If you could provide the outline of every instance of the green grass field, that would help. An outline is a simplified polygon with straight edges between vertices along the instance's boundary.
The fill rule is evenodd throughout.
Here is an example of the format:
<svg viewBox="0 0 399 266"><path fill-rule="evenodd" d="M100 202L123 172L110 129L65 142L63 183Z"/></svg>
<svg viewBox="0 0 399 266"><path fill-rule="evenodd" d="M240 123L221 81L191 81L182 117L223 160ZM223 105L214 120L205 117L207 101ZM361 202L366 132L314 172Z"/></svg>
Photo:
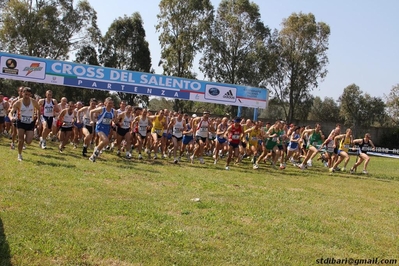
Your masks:
<svg viewBox="0 0 399 266"><path fill-rule="evenodd" d="M319 161L310 169L305 171L289 166L284 170L272 170L270 165L262 164L258 170L252 170L249 160L238 166L232 166L230 171L224 170L224 161L215 166L209 156L203 166L196 162L193 166L184 160L178 165L174 165L171 159L161 159L148 161L128 160L106 152L94 163L80 156L81 148L75 150L69 145L61 155L55 143L50 143L47 150L40 150L36 141L23 152L24 162L17 162L17 150L10 150L8 139L0 138L0 265L317 265L317 260L322 258L346 259L396 259L399 266L399 160L393 159L372 157L369 167L369 175L342 173L329 174ZM353 164L356 157L352 157L349 165Z"/></svg>

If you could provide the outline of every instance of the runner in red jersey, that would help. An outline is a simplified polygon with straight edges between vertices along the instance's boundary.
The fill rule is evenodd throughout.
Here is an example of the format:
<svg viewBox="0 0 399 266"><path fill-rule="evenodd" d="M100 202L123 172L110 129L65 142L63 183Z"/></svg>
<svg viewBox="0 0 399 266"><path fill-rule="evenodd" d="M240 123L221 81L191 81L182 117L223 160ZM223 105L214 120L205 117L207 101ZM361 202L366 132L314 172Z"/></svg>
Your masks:
<svg viewBox="0 0 399 266"><path fill-rule="evenodd" d="M234 119L234 123L229 126L225 134L228 140L229 144L229 148L228 155L225 168L227 170L229 170L229 165L234 153L234 159L235 157L237 163L239 152L239 145L243 135L243 129L240 123L242 119L237 117Z"/></svg>

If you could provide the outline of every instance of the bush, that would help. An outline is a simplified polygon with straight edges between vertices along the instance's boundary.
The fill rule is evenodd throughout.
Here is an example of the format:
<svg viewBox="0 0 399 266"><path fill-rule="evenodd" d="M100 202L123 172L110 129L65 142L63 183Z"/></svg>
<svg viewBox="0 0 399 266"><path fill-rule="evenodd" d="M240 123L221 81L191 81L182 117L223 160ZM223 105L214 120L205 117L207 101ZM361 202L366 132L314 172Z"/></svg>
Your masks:
<svg viewBox="0 0 399 266"><path fill-rule="evenodd" d="M393 129L388 129L384 130L380 143L380 146L384 147L388 147L391 149L398 149L399 147L399 128L391 128Z"/></svg>

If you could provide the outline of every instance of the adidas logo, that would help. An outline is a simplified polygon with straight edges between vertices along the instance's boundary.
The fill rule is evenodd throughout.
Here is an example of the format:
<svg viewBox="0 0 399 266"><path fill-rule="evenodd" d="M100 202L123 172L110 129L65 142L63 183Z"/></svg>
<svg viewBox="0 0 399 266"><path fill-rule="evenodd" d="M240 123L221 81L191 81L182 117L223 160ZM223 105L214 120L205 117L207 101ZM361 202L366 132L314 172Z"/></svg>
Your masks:
<svg viewBox="0 0 399 266"><path fill-rule="evenodd" d="M223 98L230 99L235 99L235 97L230 89L229 91L224 94L223 97Z"/></svg>

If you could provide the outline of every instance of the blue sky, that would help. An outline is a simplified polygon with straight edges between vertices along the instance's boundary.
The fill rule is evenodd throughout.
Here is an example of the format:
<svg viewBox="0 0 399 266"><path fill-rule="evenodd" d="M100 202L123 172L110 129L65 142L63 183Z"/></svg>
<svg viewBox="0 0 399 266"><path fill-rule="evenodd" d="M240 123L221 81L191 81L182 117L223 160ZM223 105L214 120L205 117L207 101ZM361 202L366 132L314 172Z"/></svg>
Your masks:
<svg viewBox="0 0 399 266"><path fill-rule="evenodd" d="M393 86L399 84L399 17L396 13L399 9L399 1L393 0L334 0L330 1L324 0L253 0L259 6L262 21L270 28L280 30L282 20L288 17L294 12L313 13L318 21L322 21L328 24L331 30L328 55L330 63L327 67L329 72L325 80L319 83L319 87L313 91L313 95L323 98L327 96L338 99L346 86L354 83L359 86L362 91L374 97L383 97L388 95ZM148 0L144 1L132 0L114 0L110 1L88 0L98 15L98 23L103 35L114 20L125 15L129 16L135 12L139 12L143 19L152 59L152 65L157 74L162 74L162 69L157 66L160 59L161 48L158 39L158 34L155 29L157 22L157 14L159 13L158 0ZM219 6L220 0L211 0L215 8ZM196 65L194 71L198 74L198 78L203 77Z"/></svg>

